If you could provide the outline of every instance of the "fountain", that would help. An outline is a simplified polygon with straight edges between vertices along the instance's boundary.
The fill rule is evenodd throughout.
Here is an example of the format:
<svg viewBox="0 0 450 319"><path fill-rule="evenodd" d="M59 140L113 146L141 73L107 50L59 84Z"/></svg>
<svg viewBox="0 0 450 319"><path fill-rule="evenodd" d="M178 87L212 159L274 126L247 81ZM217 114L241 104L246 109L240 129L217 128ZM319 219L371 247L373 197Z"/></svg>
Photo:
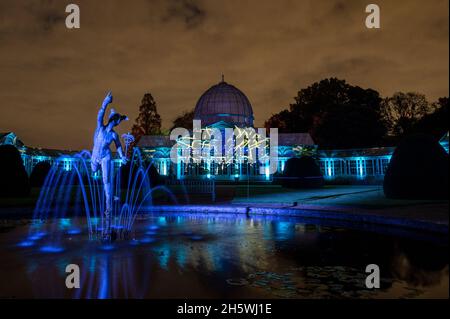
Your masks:
<svg viewBox="0 0 450 319"><path fill-rule="evenodd" d="M52 243L55 244L62 231L70 235L74 235L82 231L81 226L75 227L64 221L71 217L85 217L87 230L90 238L97 238L99 234L107 235L108 241L117 238L128 238L132 230L133 224L140 210L152 204L152 187L148 172L152 164L145 165L138 149L134 149L129 165L122 165L114 173L114 167L111 167L112 180L110 184L113 201L110 216L105 216L105 191L99 175L90 171L90 154L87 150L70 157L65 156L57 159L52 166L43 186L35 209L33 218L34 222L30 228L30 238L43 237L43 221L57 219L61 223L52 225L53 228L57 227L60 229L51 229L44 232L53 238Z"/></svg>
<svg viewBox="0 0 450 319"><path fill-rule="evenodd" d="M85 216L87 230L90 238L100 238L105 241L110 241L119 238L129 238L138 212L144 207L148 207L152 202L152 187L148 174L153 162L145 165L138 149L133 149L131 159L127 158L129 146L134 142L134 137L129 133L121 135L126 145L124 152L119 136L113 129L124 120L128 120L127 116L118 113L112 108L106 124L104 121L105 113L108 106L113 100L112 92L108 92L102 104L98 113L92 153L88 151L83 151L72 156L62 156L54 162L42 188L33 216L35 221L30 229L28 244L45 236L52 243L41 248L47 252L56 252L62 249L58 244L63 233L73 236L82 232L82 226L73 226L70 219L66 221L65 217L77 217L81 214ZM59 224L53 223L51 231L43 231L43 222L49 219L54 220L60 220ZM110 147L111 143L115 144L119 159L113 161ZM124 173L128 176L120 176Z"/></svg>

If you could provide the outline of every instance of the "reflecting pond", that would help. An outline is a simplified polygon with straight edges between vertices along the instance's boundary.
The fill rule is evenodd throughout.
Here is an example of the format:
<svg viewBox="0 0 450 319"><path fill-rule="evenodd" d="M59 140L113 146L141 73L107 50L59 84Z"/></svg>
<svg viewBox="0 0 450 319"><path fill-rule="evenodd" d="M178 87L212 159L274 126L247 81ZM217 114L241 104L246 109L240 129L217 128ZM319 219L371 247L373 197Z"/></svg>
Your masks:
<svg viewBox="0 0 450 319"><path fill-rule="evenodd" d="M204 214L151 214L138 219L129 239L106 242L89 238L85 230L85 220L81 218L55 220L44 223L25 221L3 221L0 234L0 298L7 298L387 298L448 298L448 237L416 233L400 230L323 221L281 217ZM365 285L366 276L365 269L368 264L376 264L381 268L381 289L367 289ZM75 264L80 267L81 289L66 289L67 264Z"/></svg>

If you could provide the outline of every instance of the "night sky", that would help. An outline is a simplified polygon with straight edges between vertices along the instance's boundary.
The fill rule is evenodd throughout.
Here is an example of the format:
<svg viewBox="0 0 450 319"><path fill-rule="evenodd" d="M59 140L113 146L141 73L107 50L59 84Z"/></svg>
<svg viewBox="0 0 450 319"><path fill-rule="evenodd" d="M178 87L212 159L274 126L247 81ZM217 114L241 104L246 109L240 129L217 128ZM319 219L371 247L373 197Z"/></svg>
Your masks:
<svg viewBox="0 0 450 319"><path fill-rule="evenodd" d="M241 89L251 101L255 114L255 124L260 127L270 115L289 106L298 90L324 78L333 76L345 79L351 84L376 89L384 96L399 91L415 91L426 94L430 101L448 95L449 81L448 0L416 1L388 1L252 0L159 1L29 0L0 0L0 132L14 131L26 145L47 148L72 149L90 148L98 109L106 92L111 89L114 95L113 107L129 116L131 120L118 127L119 134L129 130L138 112L143 93L151 92L157 102L164 127L170 127L172 120L179 114L194 107L199 96L225 74L225 80ZM365 5L376 2L381 8L381 30L366 29L364 22L366 16ZM65 27L65 6L70 3L79 4L81 11L81 29L69 30Z"/></svg>

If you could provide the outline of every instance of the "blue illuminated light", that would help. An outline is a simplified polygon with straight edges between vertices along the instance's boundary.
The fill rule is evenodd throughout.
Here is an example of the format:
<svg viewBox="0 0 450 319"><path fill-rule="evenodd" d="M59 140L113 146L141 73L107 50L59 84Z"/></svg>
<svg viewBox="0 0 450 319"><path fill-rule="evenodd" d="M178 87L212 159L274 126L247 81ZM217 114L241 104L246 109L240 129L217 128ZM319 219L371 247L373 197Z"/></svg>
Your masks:
<svg viewBox="0 0 450 319"><path fill-rule="evenodd" d="M98 247L100 250L105 251L111 251L115 249L115 246L111 244L104 244L106 245L102 245Z"/></svg>
<svg viewBox="0 0 450 319"><path fill-rule="evenodd" d="M62 218L61 220L60 218L59 224L60 228L67 228L71 226L71 219L66 218Z"/></svg>
<svg viewBox="0 0 450 319"><path fill-rule="evenodd" d="M149 237L145 237L141 239L140 242L146 244L152 243L156 241L156 239L154 238Z"/></svg>
<svg viewBox="0 0 450 319"><path fill-rule="evenodd" d="M158 219L158 223L162 225L166 225L167 223L166 218L164 217L159 217Z"/></svg>
<svg viewBox="0 0 450 319"><path fill-rule="evenodd" d="M33 234L28 237L29 240L36 241L41 239L47 234L44 232L38 232Z"/></svg>
<svg viewBox="0 0 450 319"><path fill-rule="evenodd" d="M167 163L168 162L164 161L162 163L162 175L167 175Z"/></svg>
<svg viewBox="0 0 450 319"><path fill-rule="evenodd" d="M130 245L134 246L138 246L140 243L140 241L135 239L134 239L130 241Z"/></svg>
<svg viewBox="0 0 450 319"><path fill-rule="evenodd" d="M60 253L64 251L64 250L65 249L60 246L46 245L48 246L43 246L39 249L41 252L48 253Z"/></svg>
<svg viewBox="0 0 450 319"><path fill-rule="evenodd" d="M67 231L67 234L70 235L77 235L81 233L81 230L77 229L71 229Z"/></svg>
<svg viewBox="0 0 450 319"><path fill-rule="evenodd" d="M34 241L30 240L26 240L24 241L23 241L17 244L18 247L30 247L34 245L35 244Z"/></svg>
<svg viewBox="0 0 450 319"><path fill-rule="evenodd" d="M200 235L194 235L190 237L191 240L196 241L200 241L204 239L204 237Z"/></svg>
<svg viewBox="0 0 450 319"><path fill-rule="evenodd" d="M362 158L359 162L359 175L362 176L363 176L363 160Z"/></svg>

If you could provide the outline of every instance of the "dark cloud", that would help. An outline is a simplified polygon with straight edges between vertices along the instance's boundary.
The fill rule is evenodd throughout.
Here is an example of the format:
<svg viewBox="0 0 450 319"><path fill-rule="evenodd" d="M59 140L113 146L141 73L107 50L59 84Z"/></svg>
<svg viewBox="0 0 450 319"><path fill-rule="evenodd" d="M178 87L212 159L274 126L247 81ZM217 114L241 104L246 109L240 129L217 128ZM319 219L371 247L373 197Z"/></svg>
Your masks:
<svg viewBox="0 0 450 319"><path fill-rule="evenodd" d="M204 21L206 16L206 12L200 6L196 1L190 0L170 0L168 6L166 14L162 19L163 22L167 22L175 20L181 20L188 29L196 27L200 25Z"/></svg>

